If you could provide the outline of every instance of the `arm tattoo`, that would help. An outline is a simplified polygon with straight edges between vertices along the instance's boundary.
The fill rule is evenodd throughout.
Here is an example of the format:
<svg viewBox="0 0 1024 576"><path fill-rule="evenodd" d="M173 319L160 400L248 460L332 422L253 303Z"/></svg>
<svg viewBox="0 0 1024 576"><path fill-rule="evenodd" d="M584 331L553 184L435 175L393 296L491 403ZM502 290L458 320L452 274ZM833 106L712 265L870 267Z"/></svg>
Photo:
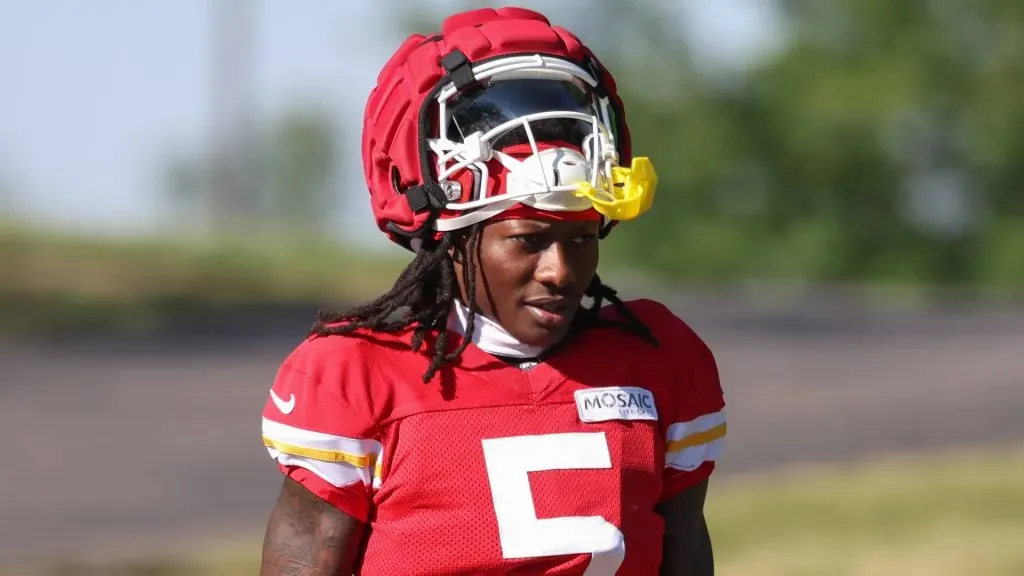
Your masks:
<svg viewBox="0 0 1024 576"><path fill-rule="evenodd" d="M352 574L355 554L359 546L362 533L362 523L319 498L294 480L286 478L269 520L262 550L261 576L347 576Z"/></svg>

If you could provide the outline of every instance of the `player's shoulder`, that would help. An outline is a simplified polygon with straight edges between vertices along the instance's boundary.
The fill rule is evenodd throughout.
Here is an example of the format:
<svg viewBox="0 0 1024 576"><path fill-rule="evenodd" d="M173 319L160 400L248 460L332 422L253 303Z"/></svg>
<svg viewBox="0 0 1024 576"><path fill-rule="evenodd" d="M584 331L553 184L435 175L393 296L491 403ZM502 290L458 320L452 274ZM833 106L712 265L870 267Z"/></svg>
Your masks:
<svg viewBox="0 0 1024 576"><path fill-rule="evenodd" d="M401 361L403 356L416 355L410 346L411 331L400 331L393 333L356 330L350 333L326 335L309 335L304 338L288 352L279 367L279 378L288 373L289 379L302 380L334 396L345 397L357 393L359 389L366 389L364 394L371 394L370 388L379 387L383 380L379 375L380 366L400 367L410 363Z"/></svg>
<svg viewBox="0 0 1024 576"><path fill-rule="evenodd" d="M351 437L368 434L387 413L394 397L393 382L407 375L401 373L394 379L391 373L416 363L406 361L408 356L418 354L410 348L409 334L404 331L389 333L358 330L349 333L333 335L308 335L291 348L279 364L264 411L264 419L319 432L329 432Z"/></svg>
<svg viewBox="0 0 1024 576"><path fill-rule="evenodd" d="M411 331L401 331L393 333L358 329L348 333L324 335L312 334L306 336L288 352L283 364L292 368L314 372L333 366L355 366L369 364L381 355L394 354L410 350Z"/></svg>
<svg viewBox="0 0 1024 576"><path fill-rule="evenodd" d="M616 352L610 356L620 355L625 349L637 361L633 363L637 376L650 385L657 394L686 395L690 397L707 393L712 399L718 395L720 390L717 362L709 346L693 327L662 302L647 298L623 301L624 308L648 329L656 342L656 346L622 330L605 331L606 338L615 339L608 344L613 346ZM630 320L613 306L606 306L601 313L606 319L624 322Z"/></svg>
<svg viewBox="0 0 1024 576"><path fill-rule="evenodd" d="M693 327L663 302L648 298L623 300L624 307L650 330L658 345L652 352L656 354L673 356L683 352L698 354L707 354L710 350L708 345ZM612 305L605 305L600 313L607 319L613 319L621 322L628 319Z"/></svg>

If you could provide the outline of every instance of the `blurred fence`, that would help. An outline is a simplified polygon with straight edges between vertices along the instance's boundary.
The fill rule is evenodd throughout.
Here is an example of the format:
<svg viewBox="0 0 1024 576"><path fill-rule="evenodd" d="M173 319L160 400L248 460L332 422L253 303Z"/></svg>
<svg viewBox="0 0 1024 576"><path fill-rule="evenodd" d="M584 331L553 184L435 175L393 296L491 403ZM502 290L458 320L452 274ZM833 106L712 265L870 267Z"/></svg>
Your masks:
<svg viewBox="0 0 1024 576"><path fill-rule="evenodd" d="M0 350L4 374L0 391L0 433L8 463L0 479L0 559L53 558L71 554L97 556L166 551L216 538L258 534L280 479L257 438L259 414L278 363L306 329L313 310L307 309L263 321L261 332L227 333L182 332L172 337L99 339L86 337L50 345L9 344ZM666 294L666 299L703 334L717 355L730 407L730 441L720 467L722 475L787 467L793 464L873 457L881 453L1024 441L1024 364L1024 310L887 310L836 299L809 305L722 296Z"/></svg>

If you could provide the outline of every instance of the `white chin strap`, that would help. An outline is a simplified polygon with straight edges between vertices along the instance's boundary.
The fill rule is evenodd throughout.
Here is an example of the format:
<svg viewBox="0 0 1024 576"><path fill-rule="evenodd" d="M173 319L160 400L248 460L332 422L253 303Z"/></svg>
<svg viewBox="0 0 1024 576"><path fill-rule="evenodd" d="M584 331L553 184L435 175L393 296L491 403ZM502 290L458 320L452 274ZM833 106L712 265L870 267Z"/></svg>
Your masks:
<svg viewBox="0 0 1024 576"><path fill-rule="evenodd" d="M507 171L506 190L502 195L472 202L460 203L449 203L446 207L453 210L473 210L459 216L438 220L435 226L438 231L444 232L463 228L488 219L520 203L540 210L551 211L585 211L593 206L591 201L574 193L579 189L578 182L591 182L593 175L592 166L585 156L574 149L564 148L548 148L521 161L500 151L492 151L494 158L498 160Z"/></svg>

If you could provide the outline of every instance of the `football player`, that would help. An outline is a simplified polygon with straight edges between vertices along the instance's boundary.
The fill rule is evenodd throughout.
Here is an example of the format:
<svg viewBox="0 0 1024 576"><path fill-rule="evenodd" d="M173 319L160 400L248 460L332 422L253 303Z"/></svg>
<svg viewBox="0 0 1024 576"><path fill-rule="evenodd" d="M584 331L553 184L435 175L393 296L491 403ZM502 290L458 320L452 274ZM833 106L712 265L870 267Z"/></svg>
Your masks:
<svg viewBox="0 0 1024 576"><path fill-rule="evenodd" d="M627 120L611 74L577 37L532 10L505 8L467 11L446 18L439 34L409 37L384 66L366 104L361 154L377 225L388 237L416 254L388 293L346 313L321 315L308 337L283 360L261 418L263 441L285 478L269 520L262 551L262 575L574 574L592 576L712 575L712 547L703 512L706 491L725 433L724 400L713 355L703 341L665 306L652 300L623 301L597 277L598 243L620 221L635 219L651 207L657 178L649 159L632 155Z"/></svg>

